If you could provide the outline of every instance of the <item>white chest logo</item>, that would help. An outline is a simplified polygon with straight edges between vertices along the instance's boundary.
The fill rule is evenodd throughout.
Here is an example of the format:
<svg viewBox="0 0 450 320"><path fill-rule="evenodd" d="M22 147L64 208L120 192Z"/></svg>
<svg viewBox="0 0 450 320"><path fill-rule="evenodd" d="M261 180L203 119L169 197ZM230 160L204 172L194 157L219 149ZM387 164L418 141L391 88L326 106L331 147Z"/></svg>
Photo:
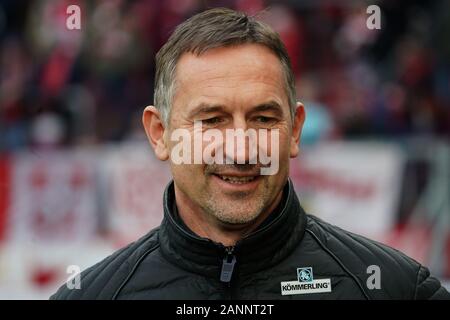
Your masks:
<svg viewBox="0 0 450 320"><path fill-rule="evenodd" d="M304 268L297 268L297 281L291 281L281 282L281 294L283 295L306 294L331 292L331 279L318 279L314 280L312 267L306 267Z"/></svg>

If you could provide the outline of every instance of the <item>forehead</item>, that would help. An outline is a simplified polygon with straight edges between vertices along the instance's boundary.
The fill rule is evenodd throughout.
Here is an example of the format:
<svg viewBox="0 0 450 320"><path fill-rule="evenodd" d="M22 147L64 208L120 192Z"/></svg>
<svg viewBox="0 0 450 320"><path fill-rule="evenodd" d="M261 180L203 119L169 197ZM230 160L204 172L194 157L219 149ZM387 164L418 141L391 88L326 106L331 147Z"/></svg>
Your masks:
<svg viewBox="0 0 450 320"><path fill-rule="evenodd" d="M246 44L236 46L211 49L199 56L189 53L182 54L178 62L176 72L176 91L174 99L174 106L181 101L185 107L205 99L222 101L211 101L224 104L246 104L250 102L262 103L266 101L254 101L271 99L277 101L280 105L287 104L287 98L284 79L281 64L277 56L269 49L264 46L256 44Z"/></svg>

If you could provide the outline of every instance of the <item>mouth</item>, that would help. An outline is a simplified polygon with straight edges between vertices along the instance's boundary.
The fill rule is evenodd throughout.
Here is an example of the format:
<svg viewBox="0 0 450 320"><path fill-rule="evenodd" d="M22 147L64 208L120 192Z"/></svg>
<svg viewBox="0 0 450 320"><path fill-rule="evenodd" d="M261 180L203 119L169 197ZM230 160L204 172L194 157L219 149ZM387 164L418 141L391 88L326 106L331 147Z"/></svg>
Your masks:
<svg viewBox="0 0 450 320"><path fill-rule="evenodd" d="M229 183L236 184L245 184L253 181L259 177L257 176L244 176L238 177L240 176L222 175L214 175L220 178L222 180Z"/></svg>
<svg viewBox="0 0 450 320"><path fill-rule="evenodd" d="M212 174L213 179L217 184L218 187L224 192L228 192L232 193L237 192L252 192L256 190L261 180L262 176L255 174L248 174L243 175L242 173L218 173L216 174Z"/></svg>

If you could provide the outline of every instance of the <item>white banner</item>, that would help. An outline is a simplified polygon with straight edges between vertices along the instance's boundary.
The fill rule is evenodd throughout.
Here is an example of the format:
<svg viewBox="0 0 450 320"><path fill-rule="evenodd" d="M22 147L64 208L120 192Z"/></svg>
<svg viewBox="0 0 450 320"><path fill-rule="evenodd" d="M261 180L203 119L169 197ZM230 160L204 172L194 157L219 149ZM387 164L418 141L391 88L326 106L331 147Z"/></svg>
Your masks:
<svg viewBox="0 0 450 320"><path fill-rule="evenodd" d="M317 216L332 224L338 225L344 229L379 239L392 228L398 208L397 208L401 187L401 181L403 170L403 155L399 149L391 145L366 142L337 142L339 143L321 144L302 152L299 157L291 162L291 176L303 206L307 212Z"/></svg>
<svg viewBox="0 0 450 320"><path fill-rule="evenodd" d="M62 244L50 243L30 243L26 244L20 243L7 243L0 247L0 300L7 299L48 299L61 286L67 281L71 281L75 284L79 284L78 288L82 289L85 284L80 278L78 283L73 278L75 275L105 258L115 250L109 243L102 241L96 240L83 244L76 244L66 243Z"/></svg>
<svg viewBox="0 0 450 320"><path fill-rule="evenodd" d="M169 166L167 162L162 162L156 159L148 144L138 143L136 144L127 144L120 147L116 147L105 153L102 163L102 185L106 186L107 194L105 198L107 211L114 240L120 245L133 241L160 224L163 216L163 192L170 179Z"/></svg>
<svg viewBox="0 0 450 320"><path fill-rule="evenodd" d="M8 214L6 236L6 240L25 242L70 242L85 241L95 235L97 227L96 183L94 172L95 167L91 153L72 151L68 152L24 152L16 154L12 157L11 196L11 202Z"/></svg>

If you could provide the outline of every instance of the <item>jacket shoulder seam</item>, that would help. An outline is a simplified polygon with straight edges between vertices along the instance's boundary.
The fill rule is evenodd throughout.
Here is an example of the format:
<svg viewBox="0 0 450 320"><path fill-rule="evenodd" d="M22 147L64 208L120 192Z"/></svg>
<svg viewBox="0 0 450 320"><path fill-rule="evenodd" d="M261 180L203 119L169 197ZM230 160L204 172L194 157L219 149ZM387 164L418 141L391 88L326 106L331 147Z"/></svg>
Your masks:
<svg viewBox="0 0 450 320"><path fill-rule="evenodd" d="M102 283L98 280L104 273L109 267L115 263L120 261L120 263L113 273L108 278L113 279L115 277L124 264L128 262L129 259L133 254L137 250L156 234L157 234L158 229L156 229L150 232L139 240L126 246L112 254L99 263L96 267L94 265L91 270L85 270L88 271L84 276L85 280L88 275L90 279L92 276L94 280L88 282L88 286L80 293L79 299L84 299L92 292L90 292L95 285L102 284L99 288L93 292L97 298L102 295L105 291L108 283ZM69 299L73 296L69 293L66 297Z"/></svg>
<svg viewBox="0 0 450 320"><path fill-rule="evenodd" d="M420 265L417 272L415 288L414 293L414 299L417 299L418 288L420 284L419 282L420 276L420 271L422 266Z"/></svg>
<svg viewBox="0 0 450 320"><path fill-rule="evenodd" d="M136 246L124 260L120 264L115 271L111 276L111 278L112 278L117 275L117 273L121 270L124 265L124 264L129 263L129 258L138 250L148 242L146 241L151 241L151 238L158 235L158 228L151 232L142 239L136 243ZM148 251L152 251L156 249L159 245L158 240L156 240L155 243L150 245L148 249L145 250L143 254L139 255L138 261L143 257L141 256L146 256ZM103 294L106 289L106 285L105 284L101 290L100 289L99 295ZM120 281L120 282L114 292L115 293L117 292L117 288L121 288L120 287L124 281ZM126 277L124 278L127 279L129 272L128 272ZM112 297L113 299L114 297L114 293ZM128 248L131 249L133 248Z"/></svg>
<svg viewBox="0 0 450 320"><path fill-rule="evenodd" d="M306 231L311 234L314 239L325 252L332 257L332 259L336 261L336 262L344 271L356 284L358 288L359 288L363 295L367 300L371 300L371 298L369 294L364 290L363 286L360 281L359 277L358 277L353 273L349 270L342 260L333 253L330 248L327 247L318 237L313 231L306 227Z"/></svg>

